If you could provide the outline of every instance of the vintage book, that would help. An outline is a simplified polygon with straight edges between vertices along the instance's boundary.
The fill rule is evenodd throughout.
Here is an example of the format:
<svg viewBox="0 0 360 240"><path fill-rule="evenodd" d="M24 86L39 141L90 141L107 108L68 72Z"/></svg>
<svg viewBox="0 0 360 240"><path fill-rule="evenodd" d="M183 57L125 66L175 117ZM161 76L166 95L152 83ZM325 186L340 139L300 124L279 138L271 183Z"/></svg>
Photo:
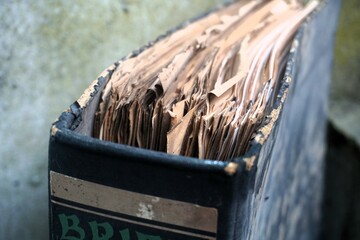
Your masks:
<svg viewBox="0 0 360 240"><path fill-rule="evenodd" d="M270 1L249 0L234 2L179 27L107 68L69 109L62 113L51 129L49 156L50 239L137 239L141 240L192 239L314 239L319 235L316 227L322 219L320 213L322 178L323 152L324 146L325 111L332 56L332 47L339 2L274 0Z"/></svg>

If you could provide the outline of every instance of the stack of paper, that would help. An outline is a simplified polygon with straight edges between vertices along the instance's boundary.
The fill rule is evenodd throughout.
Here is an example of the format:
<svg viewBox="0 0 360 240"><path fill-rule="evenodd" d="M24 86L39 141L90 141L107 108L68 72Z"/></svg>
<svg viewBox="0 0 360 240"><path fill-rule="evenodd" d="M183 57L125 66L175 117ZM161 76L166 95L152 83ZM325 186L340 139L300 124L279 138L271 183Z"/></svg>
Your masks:
<svg viewBox="0 0 360 240"><path fill-rule="evenodd" d="M94 136L103 140L170 153L196 157L202 159L215 159L224 160L242 155L247 149L252 136L263 120L268 109L272 107L281 82L281 77L294 35L302 22L318 5L318 1L310 1L305 5L297 1L274 0L270 1L256 1L240 1L212 13L207 16L176 31L153 44L137 55L129 56L126 60L120 61L103 91L98 110L95 117Z"/></svg>

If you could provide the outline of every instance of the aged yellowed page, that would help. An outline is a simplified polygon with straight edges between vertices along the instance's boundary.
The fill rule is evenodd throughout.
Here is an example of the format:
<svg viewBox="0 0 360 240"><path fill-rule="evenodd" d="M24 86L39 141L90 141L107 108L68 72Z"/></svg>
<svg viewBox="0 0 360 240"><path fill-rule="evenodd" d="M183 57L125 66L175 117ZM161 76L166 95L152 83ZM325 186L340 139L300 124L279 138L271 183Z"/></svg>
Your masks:
<svg viewBox="0 0 360 240"><path fill-rule="evenodd" d="M180 29L154 44L136 56L128 58L120 62L102 93L102 97L96 116L95 137L105 140L138 147L199 158L226 160L240 155L245 152L256 129L263 121L266 109L271 108L291 44L294 35L302 22L318 6L318 1L311 1L305 5L297 1L274 0L270 1L251 0L236 2Z"/></svg>

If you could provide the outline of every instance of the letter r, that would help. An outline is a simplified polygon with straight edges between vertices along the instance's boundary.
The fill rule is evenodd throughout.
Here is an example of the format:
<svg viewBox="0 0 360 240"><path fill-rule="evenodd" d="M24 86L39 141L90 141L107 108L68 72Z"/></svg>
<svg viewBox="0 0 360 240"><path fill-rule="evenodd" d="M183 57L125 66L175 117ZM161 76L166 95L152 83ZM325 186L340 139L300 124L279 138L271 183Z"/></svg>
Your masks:
<svg viewBox="0 0 360 240"><path fill-rule="evenodd" d="M102 223L98 223L95 221L91 221L93 222L89 222L90 227L92 232L93 240L108 240L114 235L114 231L111 225L107 222ZM99 229L102 229L102 231L100 231L104 233L100 233Z"/></svg>

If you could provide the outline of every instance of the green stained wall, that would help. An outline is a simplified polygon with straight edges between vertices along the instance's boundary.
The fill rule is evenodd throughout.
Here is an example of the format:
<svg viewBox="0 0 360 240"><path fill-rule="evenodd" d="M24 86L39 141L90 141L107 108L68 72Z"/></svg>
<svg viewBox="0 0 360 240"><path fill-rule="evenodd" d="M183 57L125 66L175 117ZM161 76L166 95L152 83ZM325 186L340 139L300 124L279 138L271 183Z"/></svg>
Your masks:
<svg viewBox="0 0 360 240"><path fill-rule="evenodd" d="M335 55L332 90L331 94L330 117L337 127L348 136L356 140L360 146L360 62L360 0L343 0L342 3L343 4L340 16L339 21L335 51Z"/></svg>

